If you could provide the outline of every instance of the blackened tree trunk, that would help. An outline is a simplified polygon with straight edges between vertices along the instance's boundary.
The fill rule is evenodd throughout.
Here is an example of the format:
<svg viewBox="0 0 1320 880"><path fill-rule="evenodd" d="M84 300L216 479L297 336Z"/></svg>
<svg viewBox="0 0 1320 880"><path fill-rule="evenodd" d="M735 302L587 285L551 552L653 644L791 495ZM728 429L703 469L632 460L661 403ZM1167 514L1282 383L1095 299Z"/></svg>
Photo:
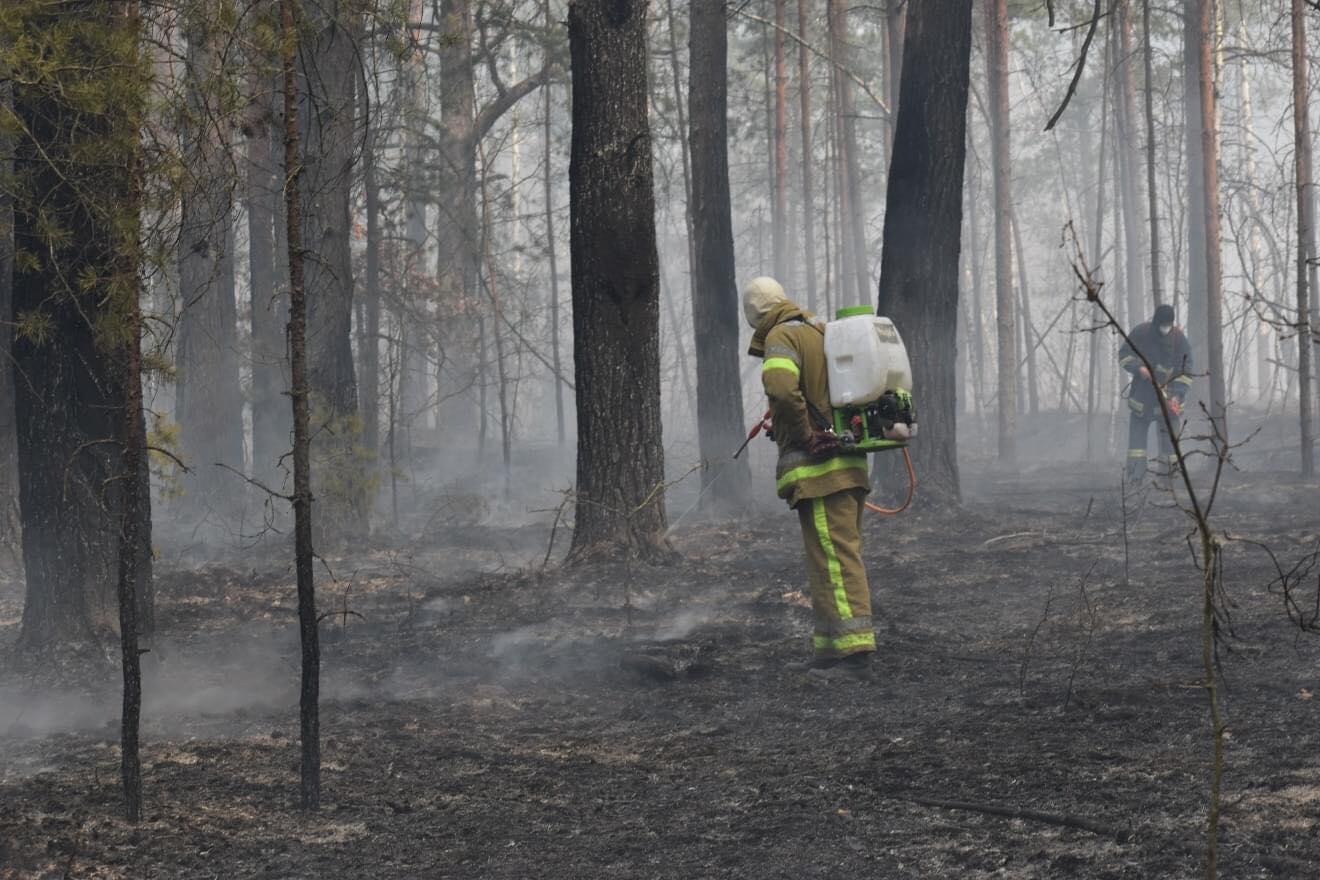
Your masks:
<svg viewBox="0 0 1320 880"><path fill-rule="evenodd" d="M229 178L228 133L221 122L222 79L219 42L226 37L213 29L209 11L199 6L185 15L186 56L185 79L186 101L181 122L185 176L177 259L181 294L176 341L177 390L175 415L179 424L181 452L193 471L185 478L189 487L184 499L196 515L211 511L230 513L240 485L217 464L243 470L243 427L238 355L233 222Z"/></svg>
<svg viewBox="0 0 1320 880"><path fill-rule="evenodd" d="M994 213L997 361L998 428L998 457L1001 462L1013 462L1016 457L1017 408L1016 330L1012 274L1011 214L1012 208L1011 175L1011 137L1008 88L1008 27L1007 0L985 0L985 52L987 64L995 209Z"/></svg>
<svg viewBox="0 0 1320 880"><path fill-rule="evenodd" d="M128 327L120 357L125 390L124 406L119 414L122 440L120 478L125 490L120 493L119 539L117 549L117 587L122 674L121 715L121 773L127 821L135 823L141 819L142 791L139 740L142 697L140 631L144 623L139 614L139 556L144 537L142 529L151 519L141 506L148 495L148 476L142 389L142 317L137 284L137 249L120 254L120 273L126 282L116 305L119 317ZM140 170L134 166L131 205L141 205ZM140 122L140 107L131 117ZM135 3L129 6L136 18Z"/></svg>
<svg viewBox="0 0 1320 880"><path fill-rule="evenodd" d="M693 318L696 355L698 430L701 456L706 466L702 473L703 487L720 478L720 491L705 494L711 507L728 513L746 508L751 476L745 459L730 462L729 457L741 442L743 411L738 356L740 310L736 285L727 148L727 0L712 0L693 5L689 39L690 59L689 118L693 185L692 210L696 269L693 281ZM776 76L777 157L782 157L782 57L777 48ZM784 218L777 214L777 238ZM781 272L784 267L777 252L776 265Z"/></svg>
<svg viewBox="0 0 1320 880"><path fill-rule="evenodd" d="M14 392L12 352L12 305L14 217L12 195L9 187L0 185L0 320L5 324L0 329L0 569L19 561L20 533L17 501L18 491L17 456L14 411ZM0 179L7 179L12 170L12 143L5 132L0 131ZM0 113L7 113L12 106L12 83L0 83Z"/></svg>
<svg viewBox="0 0 1320 880"><path fill-rule="evenodd" d="M15 252L33 256L15 262L12 309L19 491L26 589L19 644L29 649L66 651L91 639L97 627L113 628L120 510L123 491L141 490L139 512L149 542L149 503L142 480L123 485L122 420L128 394L118 341L129 331L111 305L136 292L136 273L123 271L124 254L137 254L137 219L132 172L138 147L137 116L122 105L129 98L141 99L144 84L137 54L136 21L120 2L92 1L18 11L29 20L25 31L66 51L64 64L53 70L15 72L14 111L24 130L15 147L17 182ZM150 596L150 558L139 549L134 561L144 603ZM84 160L89 153L103 158L95 165Z"/></svg>
<svg viewBox="0 0 1320 880"><path fill-rule="evenodd" d="M884 237L878 308L897 323L914 358L914 396L920 411L922 437L912 448L921 481L921 503L956 503L960 497L956 436L956 384L953 352L957 349L958 278L966 140L966 108L969 89L972 0L923 0L912 5L908 13L893 157L889 174Z"/></svg>
<svg viewBox="0 0 1320 880"><path fill-rule="evenodd" d="M313 563L310 416L312 389L307 351L308 313L305 279L306 252L303 247L302 182L308 171L306 163L301 160L299 94L296 60L299 49L300 0L281 0L281 28L283 48L285 197L290 287L290 318L288 326L293 432L294 493L292 497L295 519L295 559L301 651L300 724L301 755L300 768L300 804L305 811L317 810L320 802L319 671L320 658L318 621L316 612Z"/></svg>
<svg viewBox="0 0 1320 880"><path fill-rule="evenodd" d="M1308 68L1305 17L1305 5L1302 0L1291 0L1293 103L1298 229L1296 296L1298 313L1299 379L1299 407L1302 474L1309 477L1315 474L1311 363L1313 351L1310 298L1315 292L1308 290L1309 263L1315 258L1313 179L1312 166L1312 141L1308 115Z"/></svg>
<svg viewBox="0 0 1320 880"><path fill-rule="evenodd" d="M351 343L353 281L350 254L350 197L354 158L355 85L360 74L349 0L331 0L303 6L304 43L301 55L299 117L303 164L300 188L304 203L301 216L307 307L307 362L314 456L317 460L316 523L321 539L337 542L365 534L367 527L366 477L358 450L361 439L355 371Z"/></svg>
<svg viewBox="0 0 1320 880"><path fill-rule="evenodd" d="M286 398L289 386L285 331L288 320L288 289L281 279L286 268L280 254L282 211L280 205L282 189L276 149L279 112L276 106L279 78L264 71L249 82L250 102L247 126L246 187L248 225L251 352L252 473L256 479L278 487L279 463L290 449L292 423Z"/></svg>
<svg viewBox="0 0 1320 880"><path fill-rule="evenodd" d="M647 91L646 0L575 0L569 7L573 126L569 177L576 402L579 424L576 527L570 555L577 560L627 553L654 556L664 554L664 468L660 418L659 289Z"/></svg>

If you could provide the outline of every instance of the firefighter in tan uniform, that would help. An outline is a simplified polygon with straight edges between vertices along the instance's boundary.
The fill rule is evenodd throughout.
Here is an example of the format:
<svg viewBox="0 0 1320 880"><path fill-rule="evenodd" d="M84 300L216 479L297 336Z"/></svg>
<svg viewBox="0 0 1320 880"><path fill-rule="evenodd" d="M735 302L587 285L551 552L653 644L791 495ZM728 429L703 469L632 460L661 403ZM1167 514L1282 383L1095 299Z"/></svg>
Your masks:
<svg viewBox="0 0 1320 880"><path fill-rule="evenodd" d="M813 659L790 666L824 679L864 679L870 676L870 661L876 647L868 581L861 553L861 519L870 483L866 454L844 454L834 434L828 430L830 409L823 323L788 300L779 282L763 276L750 282L743 293L744 314L754 333L748 354L763 358L762 381L770 404L774 436L778 445L777 492L798 514L804 539L814 620Z"/></svg>

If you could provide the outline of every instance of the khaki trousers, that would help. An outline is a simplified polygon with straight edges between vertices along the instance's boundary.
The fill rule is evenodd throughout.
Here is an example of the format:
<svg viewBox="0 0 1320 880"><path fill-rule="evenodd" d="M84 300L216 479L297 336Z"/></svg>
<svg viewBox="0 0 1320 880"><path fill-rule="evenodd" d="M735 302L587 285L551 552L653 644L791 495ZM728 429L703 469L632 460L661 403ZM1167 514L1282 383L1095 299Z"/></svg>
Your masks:
<svg viewBox="0 0 1320 880"><path fill-rule="evenodd" d="M861 551L861 523L866 493L864 489L850 489L822 497L801 500L796 507L803 535L814 619L813 645L817 656L840 657L855 653L874 651L876 645L871 613L870 591Z"/></svg>

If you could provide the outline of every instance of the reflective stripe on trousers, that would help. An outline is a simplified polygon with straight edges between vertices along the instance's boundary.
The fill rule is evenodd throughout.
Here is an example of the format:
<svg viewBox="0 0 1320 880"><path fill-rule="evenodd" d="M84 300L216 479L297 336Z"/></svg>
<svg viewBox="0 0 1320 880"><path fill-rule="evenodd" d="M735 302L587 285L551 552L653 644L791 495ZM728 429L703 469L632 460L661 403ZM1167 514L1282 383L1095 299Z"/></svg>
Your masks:
<svg viewBox="0 0 1320 880"><path fill-rule="evenodd" d="M814 619L813 644L817 653L826 656L838 656L875 649L869 586L861 554L860 526L866 492L862 489L850 489L819 498L804 500L797 507L804 540Z"/></svg>

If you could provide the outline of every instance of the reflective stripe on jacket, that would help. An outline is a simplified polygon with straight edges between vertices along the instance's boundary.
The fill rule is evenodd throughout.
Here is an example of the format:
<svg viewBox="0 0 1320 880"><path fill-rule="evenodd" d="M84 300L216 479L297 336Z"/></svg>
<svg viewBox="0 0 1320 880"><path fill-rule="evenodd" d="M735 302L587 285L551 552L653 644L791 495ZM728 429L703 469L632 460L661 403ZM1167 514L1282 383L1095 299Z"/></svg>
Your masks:
<svg viewBox="0 0 1320 880"><path fill-rule="evenodd" d="M828 428L821 421L828 418L831 411L828 392L823 323L791 303L785 303L771 310L758 327L753 342L752 353L763 355L762 382L771 408L773 428L779 452L776 474L776 492L793 507L804 500L822 497L849 489L859 488L869 490L868 462L865 454L813 456L806 450L813 431Z"/></svg>

